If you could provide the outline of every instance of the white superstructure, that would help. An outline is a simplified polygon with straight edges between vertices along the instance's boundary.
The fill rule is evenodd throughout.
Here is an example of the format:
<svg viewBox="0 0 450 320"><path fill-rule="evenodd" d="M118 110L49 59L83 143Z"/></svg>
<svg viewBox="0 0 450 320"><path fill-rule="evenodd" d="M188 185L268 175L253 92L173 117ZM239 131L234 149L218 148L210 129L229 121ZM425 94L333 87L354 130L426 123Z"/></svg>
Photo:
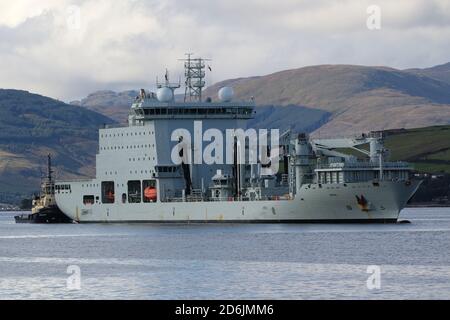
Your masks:
<svg viewBox="0 0 450 320"><path fill-rule="evenodd" d="M127 126L99 129L99 149L96 158L96 178L80 181L56 181L56 204L69 217L80 222L348 222L395 222L400 212L421 183L410 179L411 168L405 163L387 161L382 136L375 133L352 139L332 139L312 140L307 135L288 132L281 135L281 156L270 160L282 162L282 171L268 174L264 163L240 164L235 161L230 164L186 162L174 163L172 154L177 146L187 142L183 136L174 142L174 131L181 128L197 138L199 127L204 132L210 129L225 133L227 129L246 128L247 120L253 118L254 101L240 102L233 101L233 89L224 87L220 92L218 102L212 102L211 98L202 99L205 60L188 58L185 62L186 72L186 88L184 102L176 102L174 92L180 85L169 82L168 73L164 83L157 83L157 93L141 92L131 107ZM194 154L203 154L209 143L194 146L183 156L195 158ZM367 155L367 160L360 160L341 151L349 148ZM249 151L246 147L243 152L248 155ZM361 146L369 145L368 150Z"/></svg>

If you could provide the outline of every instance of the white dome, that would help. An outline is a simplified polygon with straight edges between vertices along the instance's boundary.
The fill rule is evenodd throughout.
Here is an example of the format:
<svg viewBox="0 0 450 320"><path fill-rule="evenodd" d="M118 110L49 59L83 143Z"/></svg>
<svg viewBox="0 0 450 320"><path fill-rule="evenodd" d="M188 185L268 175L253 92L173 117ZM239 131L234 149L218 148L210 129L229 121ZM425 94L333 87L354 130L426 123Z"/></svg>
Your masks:
<svg viewBox="0 0 450 320"><path fill-rule="evenodd" d="M170 88L166 87L163 87L158 89L156 94L157 96L158 101L163 102L169 102L173 100L173 92Z"/></svg>
<svg viewBox="0 0 450 320"><path fill-rule="evenodd" d="M222 102L230 102L232 99L234 95L234 90L230 87L223 87L219 90L218 94L219 100Z"/></svg>

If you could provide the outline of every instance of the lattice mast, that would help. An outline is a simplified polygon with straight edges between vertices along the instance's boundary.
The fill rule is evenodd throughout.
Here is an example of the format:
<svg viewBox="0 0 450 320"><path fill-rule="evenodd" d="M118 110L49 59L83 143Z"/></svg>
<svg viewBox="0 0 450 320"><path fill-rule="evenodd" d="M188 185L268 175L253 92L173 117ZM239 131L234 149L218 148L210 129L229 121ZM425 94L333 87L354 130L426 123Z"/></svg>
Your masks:
<svg viewBox="0 0 450 320"><path fill-rule="evenodd" d="M210 59L194 58L192 57L193 53L186 53L186 59L183 59L184 63L185 71L185 92L184 101L195 101L202 102L202 90L205 86L205 82L204 79L206 74L205 71L206 66L205 61L210 61ZM208 65L208 69L211 70L211 69Z"/></svg>

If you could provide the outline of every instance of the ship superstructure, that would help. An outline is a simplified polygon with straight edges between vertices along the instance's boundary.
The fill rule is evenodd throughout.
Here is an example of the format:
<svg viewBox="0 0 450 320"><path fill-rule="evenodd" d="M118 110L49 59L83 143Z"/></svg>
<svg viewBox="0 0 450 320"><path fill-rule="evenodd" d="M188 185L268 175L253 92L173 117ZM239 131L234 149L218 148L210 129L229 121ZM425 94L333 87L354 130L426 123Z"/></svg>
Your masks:
<svg viewBox="0 0 450 320"><path fill-rule="evenodd" d="M210 97L202 98L206 65L205 60L188 55L185 64L185 95L182 101L175 100L175 90L180 87L180 82L171 84L167 70L164 82L157 81L155 94L142 89L130 108L127 126L103 128L99 130L99 149L96 158L96 177L90 180L76 181L58 181L55 187L57 204L64 213L78 222L325 222L395 222L399 213L421 183L411 179L411 167L405 162L387 162L388 152L384 147L382 133L372 133L355 138L339 139L312 139L306 134L288 131L280 134L276 149L267 144L257 150L265 155L256 162L247 163L238 161L239 154L248 159L254 150L246 144L257 137L248 134L247 121L253 117L255 106L253 99L246 101L233 101L233 89L224 86L219 92L219 99L215 101ZM208 152L217 160L222 152L229 161L206 161L201 157ZM244 140L238 140L236 136L226 136L230 129L242 129ZM219 142L217 133L222 133L225 141L211 153L211 146ZM269 170L275 162L281 164L279 170ZM262 131L268 141L271 133ZM364 159L353 154L360 153Z"/></svg>

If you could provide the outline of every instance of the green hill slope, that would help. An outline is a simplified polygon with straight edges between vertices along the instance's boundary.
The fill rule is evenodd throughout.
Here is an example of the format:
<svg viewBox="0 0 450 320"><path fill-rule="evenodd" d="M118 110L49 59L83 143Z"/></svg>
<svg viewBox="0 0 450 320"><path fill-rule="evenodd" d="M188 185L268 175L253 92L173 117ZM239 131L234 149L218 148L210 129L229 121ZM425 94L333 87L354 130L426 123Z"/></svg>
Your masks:
<svg viewBox="0 0 450 320"><path fill-rule="evenodd" d="M25 194L39 189L41 169L45 167L45 158L48 153L52 153L56 167L56 172L60 178L76 178L94 174L93 168L97 146L97 130L104 124L111 124L112 120L102 115L84 108L68 105L62 102L25 91L0 89L0 201L19 197L19 194Z"/></svg>
<svg viewBox="0 0 450 320"><path fill-rule="evenodd" d="M413 163L416 170L423 172L433 173L442 172L450 173L450 126L435 126L429 127L403 130L387 131L386 143L386 147L391 150L391 160L404 160Z"/></svg>

